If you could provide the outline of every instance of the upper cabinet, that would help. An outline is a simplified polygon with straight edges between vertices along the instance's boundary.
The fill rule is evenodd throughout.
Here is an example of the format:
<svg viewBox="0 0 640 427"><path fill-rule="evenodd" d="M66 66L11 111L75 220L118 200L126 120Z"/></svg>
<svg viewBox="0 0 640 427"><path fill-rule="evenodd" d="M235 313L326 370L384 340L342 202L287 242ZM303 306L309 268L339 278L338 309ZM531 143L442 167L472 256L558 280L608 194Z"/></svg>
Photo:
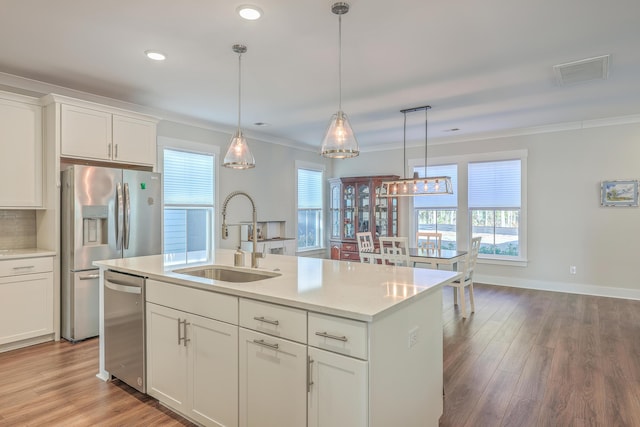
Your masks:
<svg viewBox="0 0 640 427"><path fill-rule="evenodd" d="M54 95L52 99L59 104L59 124L60 156L66 158L81 159L147 166L155 166L156 160L156 130L157 120L149 116Z"/></svg>
<svg viewBox="0 0 640 427"><path fill-rule="evenodd" d="M0 92L0 208L40 208L43 204L43 155L42 132L42 109L37 99L8 93Z"/></svg>

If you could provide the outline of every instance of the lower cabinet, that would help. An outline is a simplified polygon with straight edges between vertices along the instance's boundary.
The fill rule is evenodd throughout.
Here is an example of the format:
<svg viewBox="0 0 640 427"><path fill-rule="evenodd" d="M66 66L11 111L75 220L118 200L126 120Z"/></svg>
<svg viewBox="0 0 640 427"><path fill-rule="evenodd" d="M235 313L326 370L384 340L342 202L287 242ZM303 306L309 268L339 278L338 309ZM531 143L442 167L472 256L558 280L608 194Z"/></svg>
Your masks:
<svg viewBox="0 0 640 427"><path fill-rule="evenodd" d="M285 427L298 427L307 425L307 346L242 328L240 328L239 381L240 427L272 426Z"/></svg>
<svg viewBox="0 0 640 427"><path fill-rule="evenodd" d="M12 349L53 339L54 325L53 304L53 258L48 257L0 261L0 351Z"/></svg>
<svg viewBox="0 0 640 427"><path fill-rule="evenodd" d="M308 427L340 426L359 427L366 427L368 423L368 362L322 350L309 346L308 351L310 368L309 373L308 416Z"/></svg>
<svg viewBox="0 0 640 427"><path fill-rule="evenodd" d="M238 382L238 330L237 326L152 303L147 303L147 393L170 407L203 425L212 426L234 426L238 424L237 398Z"/></svg>

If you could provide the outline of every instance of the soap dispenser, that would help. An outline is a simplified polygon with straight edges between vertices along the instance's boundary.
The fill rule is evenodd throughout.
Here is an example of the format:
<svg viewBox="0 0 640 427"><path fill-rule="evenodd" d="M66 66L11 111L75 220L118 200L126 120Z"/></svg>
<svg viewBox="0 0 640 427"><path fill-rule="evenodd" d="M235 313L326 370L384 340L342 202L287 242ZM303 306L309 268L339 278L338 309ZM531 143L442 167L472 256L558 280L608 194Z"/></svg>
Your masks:
<svg viewBox="0 0 640 427"><path fill-rule="evenodd" d="M234 266L239 267L243 267L244 265L244 260L245 258L244 253L238 245L236 252L234 254Z"/></svg>

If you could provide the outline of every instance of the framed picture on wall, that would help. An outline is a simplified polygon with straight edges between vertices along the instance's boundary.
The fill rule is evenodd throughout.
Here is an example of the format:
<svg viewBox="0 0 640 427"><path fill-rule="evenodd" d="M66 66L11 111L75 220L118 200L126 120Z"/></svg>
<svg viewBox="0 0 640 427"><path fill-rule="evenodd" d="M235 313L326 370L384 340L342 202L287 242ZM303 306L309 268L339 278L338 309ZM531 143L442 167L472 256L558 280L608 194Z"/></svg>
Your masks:
<svg viewBox="0 0 640 427"><path fill-rule="evenodd" d="M634 207L638 207L638 198L639 180L615 180L611 181L601 181L601 206L611 206Z"/></svg>

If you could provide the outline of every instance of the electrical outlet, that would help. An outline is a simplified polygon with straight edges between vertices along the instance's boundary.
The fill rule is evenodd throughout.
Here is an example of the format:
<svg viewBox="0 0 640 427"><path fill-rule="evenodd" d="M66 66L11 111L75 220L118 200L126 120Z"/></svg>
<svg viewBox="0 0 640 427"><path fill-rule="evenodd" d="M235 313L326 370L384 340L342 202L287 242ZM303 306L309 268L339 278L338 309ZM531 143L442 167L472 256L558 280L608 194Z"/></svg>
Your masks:
<svg viewBox="0 0 640 427"><path fill-rule="evenodd" d="M412 348L413 347L417 344L418 340L418 327L414 327L416 328L411 329L408 334L408 348Z"/></svg>
<svg viewBox="0 0 640 427"><path fill-rule="evenodd" d="M569 272L571 275L575 275L576 273L576 266L573 266L573 265L569 267Z"/></svg>

